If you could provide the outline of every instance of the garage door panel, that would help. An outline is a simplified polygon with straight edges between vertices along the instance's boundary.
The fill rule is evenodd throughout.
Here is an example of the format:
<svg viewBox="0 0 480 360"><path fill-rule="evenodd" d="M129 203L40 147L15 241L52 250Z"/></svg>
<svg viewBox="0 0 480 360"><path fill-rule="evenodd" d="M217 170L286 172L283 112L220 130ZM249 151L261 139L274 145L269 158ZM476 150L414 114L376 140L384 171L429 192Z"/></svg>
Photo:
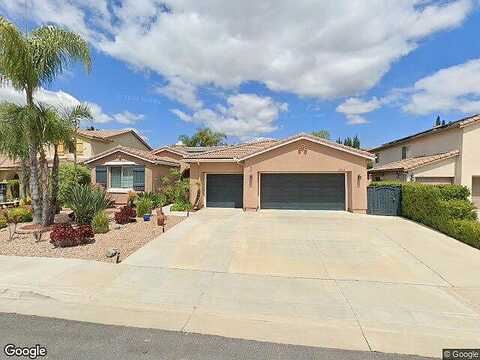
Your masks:
<svg viewBox="0 0 480 360"><path fill-rule="evenodd" d="M261 208L266 209L294 209L317 210L345 210L345 178L344 174L304 174L293 173L289 174L261 174Z"/></svg>
<svg viewBox="0 0 480 360"><path fill-rule="evenodd" d="M206 207L212 207L237 208L243 208L243 174L207 174L207 182L206 191L207 195L206 200Z"/></svg>

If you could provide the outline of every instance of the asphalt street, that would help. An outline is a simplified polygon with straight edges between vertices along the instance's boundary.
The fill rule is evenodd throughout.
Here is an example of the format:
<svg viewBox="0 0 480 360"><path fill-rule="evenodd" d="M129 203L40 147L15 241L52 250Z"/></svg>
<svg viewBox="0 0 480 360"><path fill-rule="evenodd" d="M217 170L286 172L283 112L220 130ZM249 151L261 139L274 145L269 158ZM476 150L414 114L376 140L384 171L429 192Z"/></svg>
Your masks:
<svg viewBox="0 0 480 360"><path fill-rule="evenodd" d="M190 360L247 360L252 359L271 360L310 360L314 359L343 360L419 360L428 358L412 356L309 347L252 341L189 333L96 324L41 317L1 313L0 318L0 327L1 359L28 359L28 357L8 357L3 350L8 343L20 347L32 347L38 344L47 349L47 355L38 359L86 360L91 359L121 359Z"/></svg>

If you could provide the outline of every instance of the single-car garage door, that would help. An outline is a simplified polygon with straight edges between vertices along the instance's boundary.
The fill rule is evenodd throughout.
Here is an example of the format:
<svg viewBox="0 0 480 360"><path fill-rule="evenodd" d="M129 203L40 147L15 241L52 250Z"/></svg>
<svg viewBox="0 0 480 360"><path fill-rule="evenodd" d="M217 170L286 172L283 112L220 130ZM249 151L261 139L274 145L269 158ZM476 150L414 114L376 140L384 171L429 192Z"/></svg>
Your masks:
<svg viewBox="0 0 480 360"><path fill-rule="evenodd" d="M345 174L315 174L286 173L282 174L261 174L261 209L286 209L327 210L345 210Z"/></svg>
<svg viewBox="0 0 480 360"><path fill-rule="evenodd" d="M206 189L206 206L210 207L243 208L243 174L207 174Z"/></svg>

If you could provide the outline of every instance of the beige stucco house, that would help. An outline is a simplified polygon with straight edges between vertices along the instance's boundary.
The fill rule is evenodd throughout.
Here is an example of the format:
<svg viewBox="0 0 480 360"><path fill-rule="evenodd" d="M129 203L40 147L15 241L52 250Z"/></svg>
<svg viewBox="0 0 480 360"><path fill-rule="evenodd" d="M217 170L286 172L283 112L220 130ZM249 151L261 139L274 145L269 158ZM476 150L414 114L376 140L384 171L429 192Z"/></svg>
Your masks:
<svg viewBox="0 0 480 360"><path fill-rule="evenodd" d="M307 134L300 134L283 140L267 140L241 144L190 155L183 159L190 165L190 201L198 207L236 207L248 210L269 209L312 209L347 210L352 212L365 213L367 208L367 163L374 159L374 154L359 150Z"/></svg>
<svg viewBox="0 0 480 360"><path fill-rule="evenodd" d="M403 138L395 140L370 150L376 154L375 166L368 171L372 180L386 180L413 181L432 184L461 184L467 186L472 191L472 200L480 208L480 115L474 115Z"/></svg>
<svg viewBox="0 0 480 360"><path fill-rule="evenodd" d="M76 146L77 160L79 163L117 146L124 146L130 148L148 151L152 150L149 144L143 140L133 129L113 130L84 130L82 129L78 131ZM14 161L0 154L0 181L14 179L19 177L20 165L19 161ZM58 149L60 161L65 162L73 161L74 156L73 152L69 152L64 146L60 145ZM53 147L47 150L47 158L50 163L53 158Z"/></svg>
<svg viewBox="0 0 480 360"><path fill-rule="evenodd" d="M158 191L161 177L167 175L171 169L180 167L180 162L172 159L158 156L149 151L125 147L121 145L103 152L83 162L92 170L91 179L92 183L104 187L116 204L123 204L127 203L129 192L147 192Z"/></svg>

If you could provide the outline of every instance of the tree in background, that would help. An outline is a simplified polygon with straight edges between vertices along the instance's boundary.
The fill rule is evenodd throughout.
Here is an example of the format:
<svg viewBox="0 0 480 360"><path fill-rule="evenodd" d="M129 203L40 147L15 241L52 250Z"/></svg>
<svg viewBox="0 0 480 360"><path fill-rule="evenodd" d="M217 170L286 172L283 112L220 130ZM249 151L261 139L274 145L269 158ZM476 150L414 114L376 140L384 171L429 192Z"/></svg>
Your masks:
<svg viewBox="0 0 480 360"><path fill-rule="evenodd" d="M441 126L442 124L441 120L439 115L437 115L436 122L435 121L435 126Z"/></svg>
<svg viewBox="0 0 480 360"><path fill-rule="evenodd" d="M319 131L315 131L311 132L312 135L317 137L320 138L329 140L330 138L330 132L327 130L317 130Z"/></svg>
<svg viewBox="0 0 480 360"><path fill-rule="evenodd" d="M216 146L225 144L225 140L227 136L223 133L219 132L213 132L209 127L197 129L196 133L190 137L191 136L185 135L181 135L177 138L186 146L196 147L199 146Z"/></svg>
<svg viewBox="0 0 480 360"><path fill-rule="evenodd" d="M349 137L347 137L342 140L342 139L340 136L336 141L337 143L352 147L358 149L362 148L361 147L361 143L359 138L356 134L353 138Z"/></svg>
<svg viewBox="0 0 480 360"><path fill-rule="evenodd" d="M34 108L34 92L41 87L52 83L58 75L63 73L69 65L76 61L82 62L88 72L91 67L91 59L87 42L78 35L55 26L42 26L36 29L29 34L23 34L11 23L0 15L0 77L3 82L9 82L16 90L25 92L27 107ZM30 189L32 200L34 223L42 223L42 202L40 190L38 155L41 147L38 136L43 136L39 132L40 128L35 121L40 118L37 116L30 116L25 128L25 137L28 141L28 155L30 171ZM29 114L38 114L36 109L32 109Z"/></svg>
<svg viewBox="0 0 480 360"><path fill-rule="evenodd" d="M352 147L357 148L355 149L360 149L361 144L358 135L355 135L352 141Z"/></svg>

